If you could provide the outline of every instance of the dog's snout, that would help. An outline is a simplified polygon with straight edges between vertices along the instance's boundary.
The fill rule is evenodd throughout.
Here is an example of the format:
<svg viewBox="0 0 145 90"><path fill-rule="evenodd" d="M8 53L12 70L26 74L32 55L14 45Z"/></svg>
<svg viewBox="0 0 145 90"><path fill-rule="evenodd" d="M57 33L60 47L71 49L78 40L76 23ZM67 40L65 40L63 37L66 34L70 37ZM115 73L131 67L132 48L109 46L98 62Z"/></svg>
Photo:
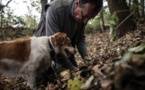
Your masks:
<svg viewBox="0 0 145 90"><path fill-rule="evenodd" d="M69 51L71 54L76 54L77 53L76 49L72 47Z"/></svg>

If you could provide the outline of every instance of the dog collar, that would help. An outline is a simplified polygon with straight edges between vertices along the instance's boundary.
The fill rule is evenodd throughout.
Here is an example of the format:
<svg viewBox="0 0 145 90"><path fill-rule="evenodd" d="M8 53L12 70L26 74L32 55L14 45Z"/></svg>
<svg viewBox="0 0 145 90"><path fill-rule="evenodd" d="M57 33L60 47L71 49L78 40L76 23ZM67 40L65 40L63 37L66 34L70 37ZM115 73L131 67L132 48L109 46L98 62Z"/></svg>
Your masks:
<svg viewBox="0 0 145 90"><path fill-rule="evenodd" d="M48 42L48 43L51 50L50 53L51 58L54 58L55 54L55 52L51 43L49 39Z"/></svg>
<svg viewBox="0 0 145 90"><path fill-rule="evenodd" d="M48 42L50 49L54 50L53 49L53 48L49 39Z"/></svg>

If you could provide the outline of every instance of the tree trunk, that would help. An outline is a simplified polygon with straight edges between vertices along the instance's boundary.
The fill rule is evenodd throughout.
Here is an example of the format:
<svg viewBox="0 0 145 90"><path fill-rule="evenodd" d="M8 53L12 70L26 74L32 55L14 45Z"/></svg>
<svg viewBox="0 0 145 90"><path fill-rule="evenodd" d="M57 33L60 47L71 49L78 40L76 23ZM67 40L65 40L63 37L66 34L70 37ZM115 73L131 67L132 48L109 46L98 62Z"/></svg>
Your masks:
<svg viewBox="0 0 145 90"><path fill-rule="evenodd" d="M140 0L140 3L141 7L140 5L141 11L141 18L144 18L144 0Z"/></svg>
<svg viewBox="0 0 145 90"><path fill-rule="evenodd" d="M132 11L135 11L134 17L136 17L138 19L140 16L139 10L140 12L139 8L139 4L138 0L133 0L133 6Z"/></svg>
<svg viewBox="0 0 145 90"><path fill-rule="evenodd" d="M42 19L42 15L45 9L45 5L47 4L47 0L41 0L41 6L42 10L41 13L41 17Z"/></svg>
<svg viewBox="0 0 145 90"><path fill-rule="evenodd" d="M128 1L128 5L130 8L131 4L131 0Z"/></svg>
<svg viewBox="0 0 145 90"><path fill-rule="evenodd" d="M52 2L54 0L41 0L41 9L42 7L41 15L41 19L43 14L43 13L45 9L45 5L48 3Z"/></svg>
<svg viewBox="0 0 145 90"><path fill-rule="evenodd" d="M100 22L101 32L104 32L105 31L104 20L103 11L103 7L102 10L100 12Z"/></svg>
<svg viewBox="0 0 145 90"><path fill-rule="evenodd" d="M119 24L120 24L116 29L115 33L117 38L119 38L123 36L127 31L132 30L135 28L135 22L133 20L132 14L129 18L128 16L131 14L128 6L127 5L126 0L107 0L109 9L111 14L112 15L115 11L117 14L117 16L119 20ZM122 22L123 20L123 24Z"/></svg>

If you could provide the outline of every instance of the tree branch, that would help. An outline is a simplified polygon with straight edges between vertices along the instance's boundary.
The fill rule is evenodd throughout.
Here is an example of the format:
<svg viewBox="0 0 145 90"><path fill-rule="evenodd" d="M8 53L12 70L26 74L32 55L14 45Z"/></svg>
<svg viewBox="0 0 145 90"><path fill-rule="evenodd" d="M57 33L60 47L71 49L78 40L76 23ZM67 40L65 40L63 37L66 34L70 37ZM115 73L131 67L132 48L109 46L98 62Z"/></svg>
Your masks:
<svg viewBox="0 0 145 90"><path fill-rule="evenodd" d="M2 0L0 0L0 11L2 11L3 13L4 8L8 6L8 4L13 0L9 0L6 5L2 5Z"/></svg>
<svg viewBox="0 0 145 90"><path fill-rule="evenodd" d="M8 5L12 0L9 0L5 6L6 8Z"/></svg>

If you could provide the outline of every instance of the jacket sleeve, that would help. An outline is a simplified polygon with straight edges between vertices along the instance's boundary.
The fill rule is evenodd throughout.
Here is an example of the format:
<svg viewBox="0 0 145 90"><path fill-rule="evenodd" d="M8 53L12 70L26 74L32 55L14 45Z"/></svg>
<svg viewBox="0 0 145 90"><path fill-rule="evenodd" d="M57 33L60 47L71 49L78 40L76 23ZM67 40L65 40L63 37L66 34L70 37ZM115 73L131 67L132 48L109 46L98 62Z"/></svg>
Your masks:
<svg viewBox="0 0 145 90"><path fill-rule="evenodd" d="M88 56L88 53L86 45L85 39L84 28L80 34L80 37L78 42L77 45L78 50L82 58L84 59L84 56Z"/></svg>
<svg viewBox="0 0 145 90"><path fill-rule="evenodd" d="M46 32L46 36L48 36L52 35L57 32L61 32L60 31L59 19L56 12L53 8L54 7L49 6L46 12L46 21L45 26L46 26L45 30Z"/></svg>

